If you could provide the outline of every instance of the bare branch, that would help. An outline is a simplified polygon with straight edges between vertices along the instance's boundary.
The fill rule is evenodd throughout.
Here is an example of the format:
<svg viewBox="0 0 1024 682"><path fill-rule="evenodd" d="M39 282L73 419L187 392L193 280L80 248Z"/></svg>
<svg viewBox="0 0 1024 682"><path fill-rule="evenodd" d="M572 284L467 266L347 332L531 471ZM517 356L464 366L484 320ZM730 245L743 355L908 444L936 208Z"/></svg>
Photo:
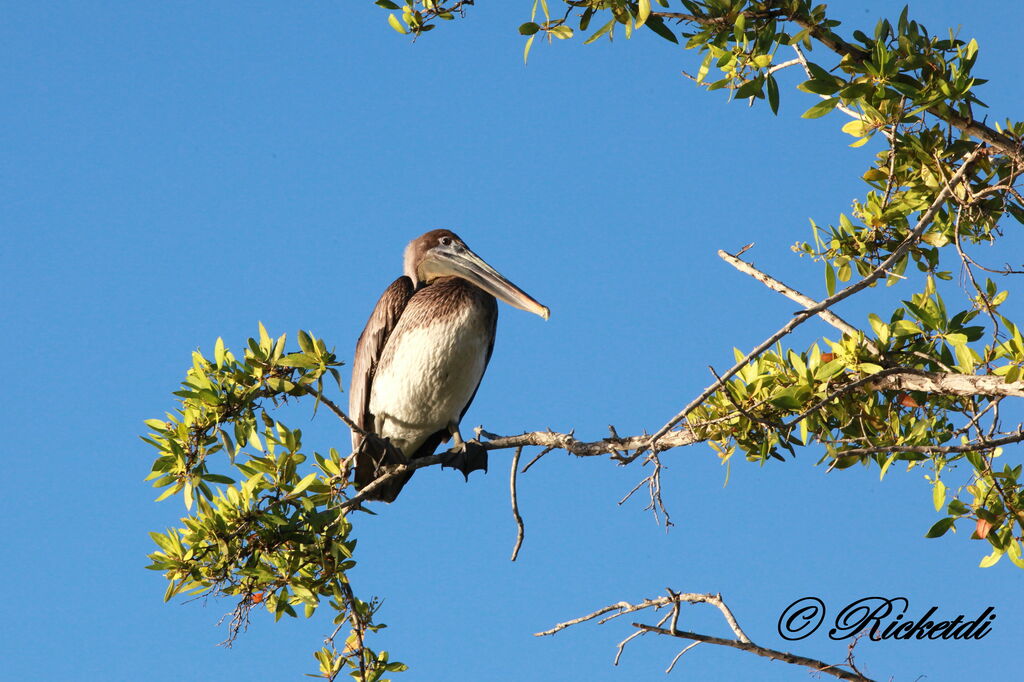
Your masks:
<svg viewBox="0 0 1024 682"><path fill-rule="evenodd" d="M891 390L914 391L947 395L974 396L1001 396L1024 397L1024 381L1007 383L1002 376L990 375L976 375L940 372L930 372L908 368L899 368L899 371L887 372L884 376L879 373L877 380L871 383L871 388L875 390Z"/></svg>
<svg viewBox="0 0 1024 682"><path fill-rule="evenodd" d="M676 664L685 653L697 646L702 642L696 641L685 647L679 652L665 671L666 674L671 672L674 668Z"/></svg>
<svg viewBox="0 0 1024 682"><path fill-rule="evenodd" d="M659 627L651 626L639 623L631 623L641 631L687 639L739 649L764 657L810 668L817 672L824 673L840 679L855 682L872 682L872 680L858 673L846 671L835 665L828 664L822 661L760 646L749 642L743 642L684 631L674 631Z"/></svg>
<svg viewBox="0 0 1024 682"><path fill-rule="evenodd" d="M820 303L756 268L753 264L743 260L723 250L719 250L717 254L728 263L742 272L749 275L769 288L802 305L806 308L814 308ZM857 337L860 331L829 310L822 310L817 314L821 319L848 336ZM865 339L865 345L871 352L878 354L879 350L871 340Z"/></svg>
<svg viewBox="0 0 1024 682"><path fill-rule="evenodd" d="M872 682L858 671L850 672L836 665L828 664L822 661L764 647L754 644L740 627L731 611L724 602L720 594L676 593L669 589L668 596L648 599L636 604L620 602L605 607L585 616L561 623L546 631L534 634L538 636L552 635L568 627L598 618L615 611L598 622L602 624L620 616L646 609L657 610L671 605L674 610L667 614L655 625L631 623L638 630L619 643L615 660L618 661L626 644L640 634L649 632L735 648L775 660L808 667L844 680L859 682ZM705 603L715 606L720 611L737 639L728 639L679 630L677 626L678 618L678 608L681 603ZM672 669L682 654L695 646L690 645L677 654L667 670ZM662 628L663 624L671 618L671 628ZM852 656L848 654L846 665L852 666Z"/></svg>
<svg viewBox="0 0 1024 682"><path fill-rule="evenodd" d="M577 624L588 621L615 610L622 610L622 613L615 615L620 615L643 608L647 608L647 605L637 606L632 605L627 602L624 601L601 608L590 614L558 624L548 630L536 633L535 636L543 636L552 635L562 630Z"/></svg>
<svg viewBox="0 0 1024 682"><path fill-rule="evenodd" d="M741 641L750 642L737 623L732 613L724 603L720 594L684 593L677 593L668 589L669 595L645 600L636 604L623 601L602 608L585 616L561 623L546 631L535 633L535 636L545 636L554 634L568 627L597 618L613 611L618 612L599 621L600 625L618 617L641 610L652 608L656 610L667 606L685 603L705 603L713 605L720 610L730 627Z"/></svg>
<svg viewBox="0 0 1024 682"><path fill-rule="evenodd" d="M650 436L644 435L616 438L607 438L591 442L585 442L575 439L572 435L548 431L528 432L513 436L499 436L482 430L480 434L489 439L481 444L488 450L527 446L550 447L563 450L580 457L620 454L627 450L646 448L650 440ZM663 450L692 444L701 441L690 429L686 428L666 435L660 443L659 449Z"/></svg>
<svg viewBox="0 0 1024 682"><path fill-rule="evenodd" d="M522 445L515 449L511 465L510 474L510 490L512 511L517 525L517 539L511 557L511 561L516 561L520 549L523 541L525 532L523 520L519 512L517 496L517 473L519 461L522 450Z"/></svg>

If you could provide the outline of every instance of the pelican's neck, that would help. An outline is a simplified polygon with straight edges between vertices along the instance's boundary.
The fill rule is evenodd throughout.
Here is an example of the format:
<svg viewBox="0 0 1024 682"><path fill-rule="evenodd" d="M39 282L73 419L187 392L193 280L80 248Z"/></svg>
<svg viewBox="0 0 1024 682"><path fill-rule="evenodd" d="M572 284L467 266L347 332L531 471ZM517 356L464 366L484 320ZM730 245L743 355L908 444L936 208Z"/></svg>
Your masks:
<svg viewBox="0 0 1024 682"><path fill-rule="evenodd" d="M413 247L414 243L410 242L407 246L404 252L403 265L403 274L411 280L415 288L418 288L421 283L417 271L416 253Z"/></svg>

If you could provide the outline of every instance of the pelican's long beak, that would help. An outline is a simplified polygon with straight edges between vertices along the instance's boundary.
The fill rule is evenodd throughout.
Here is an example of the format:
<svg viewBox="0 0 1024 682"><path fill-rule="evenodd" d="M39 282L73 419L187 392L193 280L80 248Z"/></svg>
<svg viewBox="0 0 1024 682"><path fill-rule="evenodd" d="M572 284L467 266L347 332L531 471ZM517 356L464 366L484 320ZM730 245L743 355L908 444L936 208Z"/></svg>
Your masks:
<svg viewBox="0 0 1024 682"><path fill-rule="evenodd" d="M439 274L455 275L463 278L512 306L538 315L547 320L551 311L530 296L498 272L467 247L463 246L459 249L445 249L435 254L436 261L432 269Z"/></svg>

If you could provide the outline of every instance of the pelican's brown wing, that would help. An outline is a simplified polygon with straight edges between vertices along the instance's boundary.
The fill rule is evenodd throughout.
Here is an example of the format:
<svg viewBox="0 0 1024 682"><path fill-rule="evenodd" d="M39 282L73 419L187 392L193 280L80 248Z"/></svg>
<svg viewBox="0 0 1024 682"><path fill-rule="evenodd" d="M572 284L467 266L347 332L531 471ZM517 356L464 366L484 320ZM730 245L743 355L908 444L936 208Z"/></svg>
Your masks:
<svg viewBox="0 0 1024 682"><path fill-rule="evenodd" d="M357 343L350 386L349 413L354 422L365 431L374 431L374 418L369 409L371 389L375 371L388 339L414 292L413 282L407 277L403 276L395 280L384 292L378 301ZM357 453L355 479L358 487L363 487L376 478L378 464L382 462L385 453L367 443L361 435L352 432L353 451ZM396 480L371 494L368 499L392 501L406 480Z"/></svg>

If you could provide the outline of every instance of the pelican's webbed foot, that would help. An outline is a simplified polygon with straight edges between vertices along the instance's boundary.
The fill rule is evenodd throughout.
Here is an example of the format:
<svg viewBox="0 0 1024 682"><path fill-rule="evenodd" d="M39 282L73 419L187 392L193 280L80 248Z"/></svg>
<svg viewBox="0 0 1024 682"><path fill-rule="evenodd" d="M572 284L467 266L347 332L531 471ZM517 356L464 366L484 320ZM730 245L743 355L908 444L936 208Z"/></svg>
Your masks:
<svg viewBox="0 0 1024 682"><path fill-rule="evenodd" d="M442 468L454 468L460 471L468 482L469 472L480 470L487 472L488 456L486 448L477 441L463 441L457 424L452 424L449 428L454 440L454 444L450 451L442 458Z"/></svg>

